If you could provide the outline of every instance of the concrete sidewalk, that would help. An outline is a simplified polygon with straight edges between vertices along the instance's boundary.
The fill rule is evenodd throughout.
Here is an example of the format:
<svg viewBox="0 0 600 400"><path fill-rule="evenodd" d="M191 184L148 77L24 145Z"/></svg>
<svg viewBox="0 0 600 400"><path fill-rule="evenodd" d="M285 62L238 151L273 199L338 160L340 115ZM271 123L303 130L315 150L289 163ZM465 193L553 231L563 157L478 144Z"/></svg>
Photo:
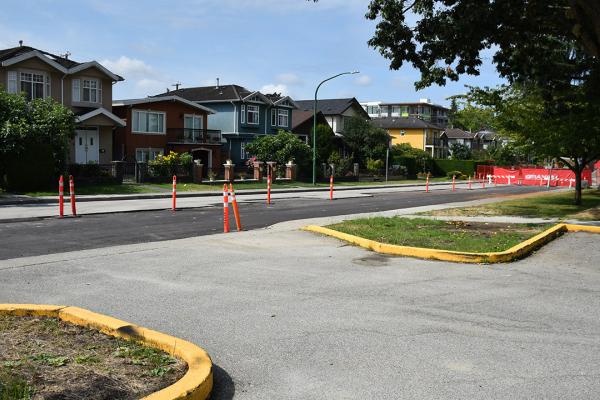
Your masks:
<svg viewBox="0 0 600 400"><path fill-rule="evenodd" d="M77 195L77 202L98 201L113 201L130 200L153 199L165 199L171 197L171 192L168 188L161 193L114 194L90 195ZM50 204L58 204L58 196L44 196L34 197L22 195L4 194L0 199L0 207L4 205ZM400 188L424 188L426 183L395 184L359 185L335 185L335 191L358 190L370 190ZM271 192L276 194L283 193L324 192L329 192L329 187L305 187L273 189ZM199 197L207 197L222 196L222 191L218 190L212 190L210 191L181 191L177 193L178 198ZM253 195L267 194L267 189L241 189L236 191L236 194ZM431 187L451 185L450 181L443 182L433 182L429 184ZM456 185L468 185L463 181L459 181ZM68 198L68 187L65 192L65 198ZM473 182L473 187L478 186Z"/></svg>
<svg viewBox="0 0 600 400"><path fill-rule="evenodd" d="M77 215L162 210L170 209L171 205L170 195L146 199L132 199L116 201L113 199L81 202L79 196L77 200ZM34 204L6 205L0 207L0 222L8 222L21 221L58 216L58 204L50 204L38 203ZM368 197L373 194L381 193L425 191L425 186L407 186L355 188L348 187L344 190L335 190L334 195L335 199ZM181 197L178 193L177 204L177 209L209 207L222 204L222 192L217 192L207 196L196 197L188 196ZM308 191L304 190L288 191L271 191L273 201L284 199L329 199L329 189ZM239 203L250 202L266 202L266 193L253 194L241 191L236 196ZM451 184L438 184L430 187L430 191L447 190L451 188ZM70 215L70 206L67 195L65 199L65 215ZM461 183L456 186L458 191L467 189L467 184ZM472 190L483 190L475 186Z"/></svg>

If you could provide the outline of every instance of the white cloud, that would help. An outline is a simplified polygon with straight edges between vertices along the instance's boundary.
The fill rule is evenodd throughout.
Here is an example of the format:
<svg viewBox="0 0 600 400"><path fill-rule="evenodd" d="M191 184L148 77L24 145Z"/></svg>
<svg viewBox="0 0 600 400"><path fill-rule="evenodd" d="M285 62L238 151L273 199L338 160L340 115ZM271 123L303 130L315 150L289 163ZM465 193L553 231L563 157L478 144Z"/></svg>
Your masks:
<svg viewBox="0 0 600 400"><path fill-rule="evenodd" d="M289 95L289 93L287 85L283 84L268 84L266 85L265 85L260 88L260 92L266 94L274 93L274 92L283 94L284 95Z"/></svg>
<svg viewBox="0 0 600 400"><path fill-rule="evenodd" d="M126 79L133 79L137 78L146 79L150 77L156 77L157 73L153 68L141 60L137 59L133 59L126 56L122 56L115 60L110 60L108 59L101 61L101 64L110 70L122 76Z"/></svg>
<svg viewBox="0 0 600 400"><path fill-rule="evenodd" d="M277 82L288 85L302 85L303 81L296 74L292 73L282 73L276 76L276 78Z"/></svg>
<svg viewBox="0 0 600 400"><path fill-rule="evenodd" d="M370 76L366 75L361 75L355 79L355 84L359 86L367 86L371 85L372 81L372 79Z"/></svg>

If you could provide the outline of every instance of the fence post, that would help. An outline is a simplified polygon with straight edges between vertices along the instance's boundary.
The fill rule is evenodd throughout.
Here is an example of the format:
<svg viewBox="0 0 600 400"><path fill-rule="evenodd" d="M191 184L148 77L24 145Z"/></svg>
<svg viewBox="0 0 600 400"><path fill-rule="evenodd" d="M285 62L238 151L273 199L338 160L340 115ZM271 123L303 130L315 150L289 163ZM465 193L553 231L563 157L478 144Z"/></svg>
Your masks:
<svg viewBox="0 0 600 400"><path fill-rule="evenodd" d="M285 165L286 167L286 178L292 180L290 181L295 181L296 179L296 165L291 161L290 161Z"/></svg>
<svg viewBox="0 0 600 400"><path fill-rule="evenodd" d="M111 175L116 179L119 184L122 184L125 171L125 163L122 161L112 161L112 168Z"/></svg>
<svg viewBox="0 0 600 400"><path fill-rule="evenodd" d="M144 183L147 177L148 171L148 164L145 162L137 162L136 165L135 173L136 183Z"/></svg>
<svg viewBox="0 0 600 400"><path fill-rule="evenodd" d="M262 168L262 162L260 161L254 161L253 164L253 177L258 183L262 183L263 179Z"/></svg>
<svg viewBox="0 0 600 400"><path fill-rule="evenodd" d="M194 183L201 183L203 180L203 175L202 177L203 171L203 165L200 160L194 160L193 169L193 176L192 178Z"/></svg>

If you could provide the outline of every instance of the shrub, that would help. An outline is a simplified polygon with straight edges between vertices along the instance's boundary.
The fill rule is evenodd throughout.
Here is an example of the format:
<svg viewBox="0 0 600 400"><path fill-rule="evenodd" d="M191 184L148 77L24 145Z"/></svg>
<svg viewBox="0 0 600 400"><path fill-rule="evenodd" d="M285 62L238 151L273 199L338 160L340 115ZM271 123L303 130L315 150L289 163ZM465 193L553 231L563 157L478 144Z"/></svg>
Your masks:
<svg viewBox="0 0 600 400"><path fill-rule="evenodd" d="M368 158L367 160L366 167L367 165L367 170L376 176L380 174L382 169L384 168L384 162L381 160Z"/></svg>
<svg viewBox="0 0 600 400"><path fill-rule="evenodd" d="M160 155L153 160L149 161L149 166L153 175L162 177L166 177L176 175L180 172L180 169L189 170L192 165L192 156L188 153L178 153L171 151L167 156Z"/></svg>
<svg viewBox="0 0 600 400"><path fill-rule="evenodd" d="M335 175L336 177L347 176L353 173L353 162L352 157L341 157L338 152L332 152L328 159L328 164L334 164Z"/></svg>
<svg viewBox="0 0 600 400"><path fill-rule="evenodd" d="M446 176L451 179L453 176L457 178L457 179L461 179L460 177L465 175L460 171L456 170L457 171L451 171L447 172Z"/></svg>

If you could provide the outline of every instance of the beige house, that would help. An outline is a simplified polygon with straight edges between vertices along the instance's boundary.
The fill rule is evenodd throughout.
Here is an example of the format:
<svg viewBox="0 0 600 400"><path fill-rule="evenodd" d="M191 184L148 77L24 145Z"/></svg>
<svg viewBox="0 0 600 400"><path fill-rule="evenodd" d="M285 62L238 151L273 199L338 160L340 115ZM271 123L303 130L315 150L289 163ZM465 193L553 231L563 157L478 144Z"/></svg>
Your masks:
<svg viewBox="0 0 600 400"><path fill-rule="evenodd" d="M51 97L56 101L72 109L77 117L76 135L70 153L70 163L110 163L113 158L113 130L125 126L125 122L112 113L112 85L124 79L113 73L95 61L80 63L69 59L68 55L59 56L21 44L17 47L0 50L0 87L10 93L23 93L28 99L45 98Z"/></svg>

